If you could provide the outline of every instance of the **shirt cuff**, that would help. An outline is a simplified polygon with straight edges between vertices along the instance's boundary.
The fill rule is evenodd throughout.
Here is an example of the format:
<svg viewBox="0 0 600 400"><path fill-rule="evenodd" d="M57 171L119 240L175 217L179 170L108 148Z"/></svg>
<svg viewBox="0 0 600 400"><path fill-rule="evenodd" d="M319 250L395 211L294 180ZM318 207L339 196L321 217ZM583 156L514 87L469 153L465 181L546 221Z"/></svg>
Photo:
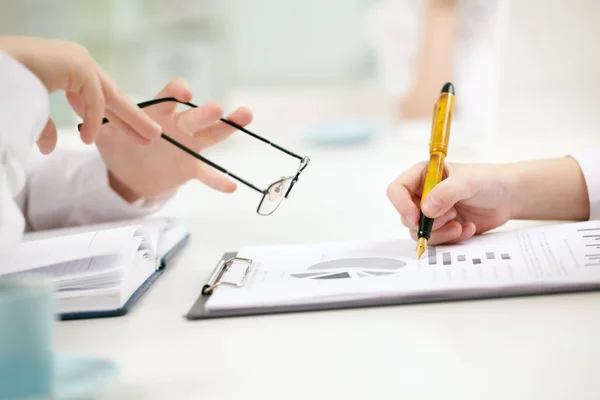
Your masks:
<svg viewBox="0 0 600 400"><path fill-rule="evenodd" d="M572 154L571 157L577 161L582 172L586 183L590 207L589 213L590 213L589 220L600 220L600 168L597 160L600 158L600 148L596 148L594 149L589 149Z"/></svg>

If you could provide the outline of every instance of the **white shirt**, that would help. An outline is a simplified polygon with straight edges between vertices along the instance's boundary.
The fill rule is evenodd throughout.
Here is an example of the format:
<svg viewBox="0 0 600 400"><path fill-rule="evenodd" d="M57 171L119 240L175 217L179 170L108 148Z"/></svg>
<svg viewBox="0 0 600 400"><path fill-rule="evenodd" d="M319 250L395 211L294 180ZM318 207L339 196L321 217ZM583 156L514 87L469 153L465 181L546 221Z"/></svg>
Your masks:
<svg viewBox="0 0 600 400"><path fill-rule="evenodd" d="M25 67L4 53L0 52L0 267L12 254L21 241L25 231L46 229L104 222L115 220L142 217L156 211L160 206L159 202L141 207L128 203L112 190L108 182L108 172L98 152L55 150L51 155L43 156L33 148L48 120L50 113L49 94L42 82Z"/></svg>

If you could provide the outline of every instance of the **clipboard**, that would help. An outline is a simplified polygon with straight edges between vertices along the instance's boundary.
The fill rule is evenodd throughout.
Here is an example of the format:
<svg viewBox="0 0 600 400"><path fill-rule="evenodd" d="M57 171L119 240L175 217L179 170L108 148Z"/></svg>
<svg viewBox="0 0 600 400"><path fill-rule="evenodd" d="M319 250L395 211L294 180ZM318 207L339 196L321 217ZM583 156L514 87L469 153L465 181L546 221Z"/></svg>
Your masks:
<svg viewBox="0 0 600 400"><path fill-rule="evenodd" d="M600 290L600 284L592 282L575 286L569 285L560 285L553 287L531 287L523 288L515 287L514 290L498 292L498 291L462 293L440 293L410 297L398 296L385 296L367 299L363 298L325 303L313 303L294 305L271 306L225 310L207 310L206 304L214 290L222 285L231 285L237 287L242 287L254 263L253 260L237 257L237 252L227 252L222 256L210 277L203 287L202 292L184 317L189 320L201 320L238 317L322 311L328 311L367 308L419 304L496 299L508 298L593 292ZM223 282L222 278L228 270L236 261L246 263L246 270L239 282Z"/></svg>
<svg viewBox="0 0 600 400"><path fill-rule="evenodd" d="M333 302L278 306L268 306L227 310L210 310L205 307L214 289L222 285L231 285L237 287L242 287L255 261L249 259L237 257L237 252L228 252L223 254L208 280L203 286L200 295L184 317L189 320L201 320L223 318L280 314L351 309L391 306L414 303L424 303L423 299L412 301L395 297L380 297L372 299L359 299ZM241 280L237 282L225 282L221 280L227 271L236 261L246 263L247 267ZM438 298L429 300L433 302L443 300Z"/></svg>

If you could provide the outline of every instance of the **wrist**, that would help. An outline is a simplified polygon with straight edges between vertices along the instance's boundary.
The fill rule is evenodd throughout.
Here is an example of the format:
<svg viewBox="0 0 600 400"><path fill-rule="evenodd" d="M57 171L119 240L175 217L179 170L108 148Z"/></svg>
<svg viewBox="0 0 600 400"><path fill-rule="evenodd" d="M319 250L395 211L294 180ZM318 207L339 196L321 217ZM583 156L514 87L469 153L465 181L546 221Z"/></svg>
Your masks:
<svg viewBox="0 0 600 400"><path fill-rule="evenodd" d="M113 191L117 194L124 200L129 203L133 203L142 198L143 197L136 193L130 188L116 177L109 169L108 171L108 179L109 185Z"/></svg>
<svg viewBox="0 0 600 400"><path fill-rule="evenodd" d="M519 163L511 163L509 164L501 164L499 167L500 181L508 200L509 218L515 220L528 219L524 217L524 211L525 205L523 199L523 194L524 178L522 172L520 175Z"/></svg>
<svg viewBox="0 0 600 400"><path fill-rule="evenodd" d="M563 157L559 158L535 160L506 164L501 167L502 179L505 183L509 201L510 219L531 220L585 220L589 218L589 202L585 180L577 162L572 157Z"/></svg>

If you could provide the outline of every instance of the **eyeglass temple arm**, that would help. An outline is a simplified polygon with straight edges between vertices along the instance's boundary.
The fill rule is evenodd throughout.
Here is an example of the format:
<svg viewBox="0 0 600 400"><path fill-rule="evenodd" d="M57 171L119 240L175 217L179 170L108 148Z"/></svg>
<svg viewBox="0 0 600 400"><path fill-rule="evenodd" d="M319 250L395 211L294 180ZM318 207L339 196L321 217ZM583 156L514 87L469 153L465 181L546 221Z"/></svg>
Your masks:
<svg viewBox="0 0 600 400"><path fill-rule="evenodd" d="M179 142L167 135L161 132L161 137L185 152L199 160L209 165L223 173L237 180L247 186L262 194L266 193L266 191L259 188L238 176L232 173L197 153L193 151ZM103 118L103 124L108 123L109 119ZM77 125L78 130L81 130L82 123Z"/></svg>
<svg viewBox="0 0 600 400"><path fill-rule="evenodd" d="M188 148L174 139L167 135L162 132L161 137L177 147L190 155L206 163L214 168L231 177L239 181L249 187L262 194L266 193L265 192L249 182L234 174L225 169Z"/></svg>
<svg viewBox="0 0 600 400"><path fill-rule="evenodd" d="M251 136L263 142L268 144L285 153L291 156L300 160L303 160L303 157L292 152L258 135L235 123L224 118L220 118L221 121ZM197 108L196 104L181 101L173 97L163 97L165 98L160 98L138 103L138 107L142 108L165 102L171 101L175 102L195 108Z"/></svg>
<svg viewBox="0 0 600 400"><path fill-rule="evenodd" d="M233 127L244 132L245 133L263 142L268 144L285 153L291 156L300 160L303 160L303 157L292 152L268 140L249 131L243 127L231 121L227 120L223 118L220 118L221 121L228 124Z"/></svg>

